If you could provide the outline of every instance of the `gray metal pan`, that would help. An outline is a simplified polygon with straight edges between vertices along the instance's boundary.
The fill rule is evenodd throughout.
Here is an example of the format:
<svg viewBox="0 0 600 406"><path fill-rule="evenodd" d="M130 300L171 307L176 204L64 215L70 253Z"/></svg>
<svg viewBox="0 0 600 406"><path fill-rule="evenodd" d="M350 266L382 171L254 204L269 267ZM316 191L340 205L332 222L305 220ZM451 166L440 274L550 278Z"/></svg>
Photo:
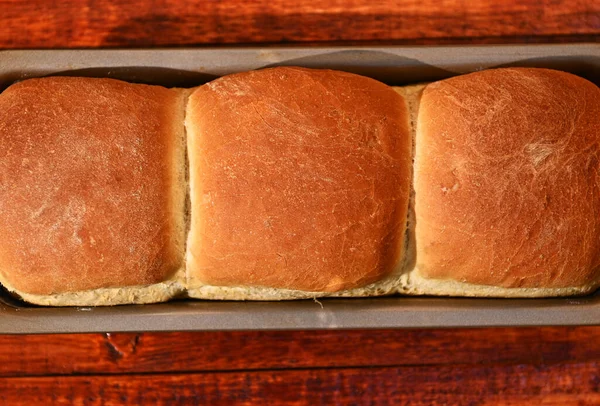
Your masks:
<svg viewBox="0 0 600 406"><path fill-rule="evenodd" d="M286 302L234 302L176 301L171 303L100 308L45 308L25 305L3 292L0 296L0 333L43 333L208 330L371 328L526 326L555 325L600 325L600 293L580 298L542 299L483 299L416 297L397 297L358 299L322 299L319 304L310 300ZM372 77L392 85L398 85L443 79L455 75L499 66L530 66L560 69L580 75L600 85L600 44L569 44L563 45L405 47L275 48L164 49L148 50L47 50L0 51L0 91L17 80L48 75L58 75L110 77L136 82L183 87L196 86L224 74L277 65L289 65L346 70Z"/></svg>

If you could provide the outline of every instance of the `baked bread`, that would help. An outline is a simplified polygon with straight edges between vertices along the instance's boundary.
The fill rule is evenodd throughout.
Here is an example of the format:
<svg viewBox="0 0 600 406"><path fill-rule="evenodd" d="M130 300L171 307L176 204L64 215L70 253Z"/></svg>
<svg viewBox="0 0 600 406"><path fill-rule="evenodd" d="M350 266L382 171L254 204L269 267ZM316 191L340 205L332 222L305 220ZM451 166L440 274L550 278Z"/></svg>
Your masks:
<svg viewBox="0 0 600 406"><path fill-rule="evenodd" d="M225 76L190 91L124 83L116 80L60 77L28 80L9 87L0 97L0 283L28 302L46 305L104 305L158 302L186 294L196 299L275 300L328 296L368 296L394 293L462 296L535 297L586 294L600 287L600 88L583 79L564 72L531 68L494 69L427 84L392 88L369 78L337 71L282 67ZM189 177L189 208L185 203Z"/></svg>
<svg viewBox="0 0 600 406"><path fill-rule="evenodd" d="M429 84L424 90L420 101L417 126L414 181L416 222L415 226L416 266L409 274L403 293L468 296L530 297L584 294L597 288L600 280L600 89L584 79L565 72L531 68L491 69Z"/></svg>
<svg viewBox="0 0 600 406"><path fill-rule="evenodd" d="M197 298L271 300L323 296L351 290L353 295L370 294L378 290L371 286L401 271L405 261L404 248L411 173L411 142L406 101L390 87L369 78L342 72L283 67L229 75L197 88L191 95L187 107L186 122L190 171L191 220L186 257L188 294Z"/></svg>
<svg viewBox="0 0 600 406"><path fill-rule="evenodd" d="M183 291L183 259L185 236L185 175L184 92L155 86L137 85L110 79L52 77L27 80L13 85L0 94L0 228L3 236L0 245L0 279L4 286L28 302L47 305L107 305L127 303L147 303L167 300Z"/></svg>

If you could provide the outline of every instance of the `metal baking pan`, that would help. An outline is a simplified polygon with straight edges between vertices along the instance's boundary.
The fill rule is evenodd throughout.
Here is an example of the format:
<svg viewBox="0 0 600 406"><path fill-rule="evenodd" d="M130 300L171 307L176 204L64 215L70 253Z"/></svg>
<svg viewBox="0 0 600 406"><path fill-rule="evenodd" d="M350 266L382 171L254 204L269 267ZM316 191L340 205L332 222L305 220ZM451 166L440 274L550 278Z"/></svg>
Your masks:
<svg viewBox="0 0 600 406"><path fill-rule="evenodd" d="M42 333L207 330L373 328L519 326L562 325L600 325L600 293L580 298L542 299L483 299L416 297L396 297L361 299L328 299L285 302L233 302L181 301L152 305L138 305L96 308L47 308L31 306L17 301L4 292L0 294L0 333ZM528 66L554 68L575 73L600 85L600 44L569 44L563 45L407 47L271 48L170 49L136 50L96 50L0 51L0 91L17 80L48 75L60 75L111 77L135 82L184 87L196 86L221 75L270 66L285 65L338 69L369 76L392 85L398 85L437 80L460 74L493 67L510 66Z"/></svg>

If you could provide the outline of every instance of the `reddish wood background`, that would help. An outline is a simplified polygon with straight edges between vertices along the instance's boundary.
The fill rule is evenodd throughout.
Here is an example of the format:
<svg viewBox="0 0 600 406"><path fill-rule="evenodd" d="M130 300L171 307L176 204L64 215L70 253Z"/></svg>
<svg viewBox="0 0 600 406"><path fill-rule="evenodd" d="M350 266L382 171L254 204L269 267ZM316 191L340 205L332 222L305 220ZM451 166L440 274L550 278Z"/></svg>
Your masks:
<svg viewBox="0 0 600 406"><path fill-rule="evenodd" d="M592 0L552 1L527 0L483 1L461 0L406 0L402 1L338 0L220 0L195 1L187 0L56 0L50 1L0 0L0 48L13 48L175 46L209 44L335 42L383 41L387 43L490 42L537 42L597 40L600 29L600 2Z"/></svg>
<svg viewBox="0 0 600 406"><path fill-rule="evenodd" d="M285 403L303 405L328 404L413 404L417 405L450 404L490 405L503 404L600 404L600 327L547 327L543 328L438 329L342 331L164 333L0 336L0 405L20 404L35 405L44 403L72 405L166 404L263 404Z"/></svg>
<svg viewBox="0 0 600 406"><path fill-rule="evenodd" d="M0 336L0 405L30 404L101 405L140 404L311 404L459 404L482 405L513 404L533 405L600 404L600 327L551 327L537 328L448 329L338 331L163 333ZM188 0L62 0L48 1L0 0L0 49L106 47L189 46L247 44L401 44L599 42L600 38L600 1L585 0L523 1L413 0L407 1L327 0L230 0L197 2Z"/></svg>

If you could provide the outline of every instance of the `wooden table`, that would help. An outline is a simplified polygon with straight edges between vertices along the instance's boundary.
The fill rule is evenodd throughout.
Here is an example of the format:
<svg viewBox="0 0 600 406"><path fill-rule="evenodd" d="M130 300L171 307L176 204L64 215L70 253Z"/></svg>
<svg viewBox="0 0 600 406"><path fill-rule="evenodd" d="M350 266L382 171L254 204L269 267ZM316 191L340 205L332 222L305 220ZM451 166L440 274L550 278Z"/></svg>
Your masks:
<svg viewBox="0 0 600 406"><path fill-rule="evenodd" d="M520 328L262 332L166 333L0 336L0 400L2 405L29 404L106 405L129 404L272 404L285 401L291 404L425 404L600 404L600 327ZM222 44L399 44L597 42L600 38L600 1L570 1L497 1L424 0L395 2L387 0L376 2L359 0L295 1L224 0L199 2L175 0L77 1L0 0L0 49L41 48L195 46Z"/></svg>

